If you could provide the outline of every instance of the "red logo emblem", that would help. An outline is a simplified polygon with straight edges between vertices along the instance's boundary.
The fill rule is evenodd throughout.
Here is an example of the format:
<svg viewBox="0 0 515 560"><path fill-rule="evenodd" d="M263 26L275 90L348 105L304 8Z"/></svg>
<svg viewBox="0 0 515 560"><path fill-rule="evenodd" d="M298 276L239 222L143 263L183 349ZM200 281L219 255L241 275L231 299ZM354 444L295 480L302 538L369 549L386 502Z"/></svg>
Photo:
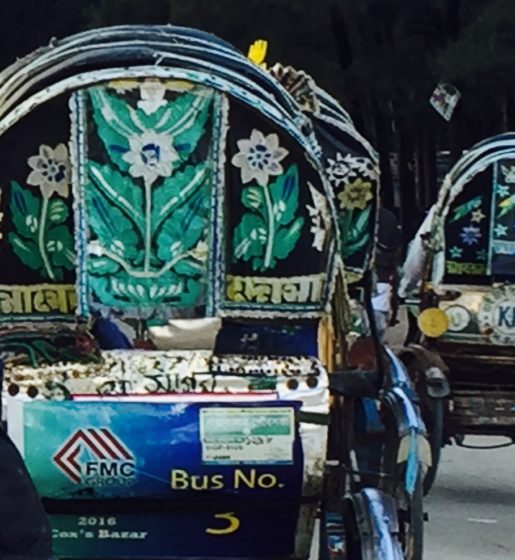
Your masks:
<svg viewBox="0 0 515 560"><path fill-rule="evenodd" d="M53 457L53 462L70 480L77 484L87 482L85 478L97 480L101 478L122 476L126 478L134 475L134 457L130 451L112 432L105 428L88 428L77 430L63 445ZM81 463L79 457L82 451L87 451L94 459Z"/></svg>

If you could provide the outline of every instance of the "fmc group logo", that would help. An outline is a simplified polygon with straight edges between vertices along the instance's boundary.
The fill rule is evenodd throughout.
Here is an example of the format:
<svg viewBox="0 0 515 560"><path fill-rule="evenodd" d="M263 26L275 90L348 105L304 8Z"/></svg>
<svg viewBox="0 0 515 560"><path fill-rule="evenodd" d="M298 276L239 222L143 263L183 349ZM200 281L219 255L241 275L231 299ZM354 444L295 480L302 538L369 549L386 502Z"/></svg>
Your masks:
<svg viewBox="0 0 515 560"><path fill-rule="evenodd" d="M135 479L135 459L130 450L109 430L105 428L78 429L59 449L53 458L54 464L72 481L77 484L83 484L91 486L126 485L134 483Z"/></svg>

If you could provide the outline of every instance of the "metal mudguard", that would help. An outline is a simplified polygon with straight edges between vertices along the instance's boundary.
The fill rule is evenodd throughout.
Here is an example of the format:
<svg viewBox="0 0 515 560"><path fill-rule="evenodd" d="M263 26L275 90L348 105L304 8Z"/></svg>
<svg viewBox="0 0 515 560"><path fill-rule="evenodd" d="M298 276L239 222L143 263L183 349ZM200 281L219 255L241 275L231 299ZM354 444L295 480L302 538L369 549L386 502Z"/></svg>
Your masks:
<svg viewBox="0 0 515 560"><path fill-rule="evenodd" d="M381 399L382 403L390 408L394 415L398 430L399 435L402 437L414 430L418 433L423 434L427 433L416 402L418 398L411 380L403 363L390 349L386 348L386 351L390 360L390 388L384 392Z"/></svg>
<svg viewBox="0 0 515 560"><path fill-rule="evenodd" d="M408 494L413 495L420 466L425 473L432 463L431 450L427 437L427 431L416 402L417 396L414 391L413 385L401 360L390 350L386 349L391 362L391 388L382 395L381 402L381 408L388 408L394 419L399 443L397 462L402 463L406 462L405 481L405 489Z"/></svg>
<svg viewBox="0 0 515 560"><path fill-rule="evenodd" d="M428 395L434 398L446 398L450 393L450 386L448 380L448 367L443 361L440 355L418 344L412 344L407 347L403 348L399 352L399 357L405 364L409 361L407 367L410 372L414 368L423 375L423 379L426 389Z"/></svg>
<svg viewBox="0 0 515 560"><path fill-rule="evenodd" d="M371 488L366 488L347 498L347 515L354 515L354 522L358 532L361 546L361 560L402 560L402 554L398 538L399 532L399 525L395 501L391 496L385 494L379 490ZM352 522L349 518L348 522Z"/></svg>

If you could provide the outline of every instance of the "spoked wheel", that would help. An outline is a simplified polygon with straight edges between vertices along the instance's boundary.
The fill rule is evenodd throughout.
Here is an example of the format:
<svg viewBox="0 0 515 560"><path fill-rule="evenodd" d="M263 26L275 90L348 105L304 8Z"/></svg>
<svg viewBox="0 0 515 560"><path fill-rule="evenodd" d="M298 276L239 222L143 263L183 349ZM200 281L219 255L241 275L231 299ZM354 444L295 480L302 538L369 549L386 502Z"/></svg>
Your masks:
<svg viewBox="0 0 515 560"><path fill-rule="evenodd" d="M400 536L401 546L404 560L422 560L423 556L424 519L423 502L423 482L421 473L419 472L416 483L414 492L412 496L405 496L399 512Z"/></svg>
<svg viewBox="0 0 515 560"><path fill-rule="evenodd" d="M354 551L353 543L348 544L347 532L353 530L352 536L358 535L357 529L353 529L354 519L348 520L344 511L342 511L340 499L338 509L327 510L325 509L320 512L320 518L318 526L318 530L314 530L314 535L312 546L309 557L309 560L342 560L360 560L361 556L354 555L350 556L347 553L349 548ZM352 524L352 528L348 525ZM318 551L316 550L318 543Z"/></svg>

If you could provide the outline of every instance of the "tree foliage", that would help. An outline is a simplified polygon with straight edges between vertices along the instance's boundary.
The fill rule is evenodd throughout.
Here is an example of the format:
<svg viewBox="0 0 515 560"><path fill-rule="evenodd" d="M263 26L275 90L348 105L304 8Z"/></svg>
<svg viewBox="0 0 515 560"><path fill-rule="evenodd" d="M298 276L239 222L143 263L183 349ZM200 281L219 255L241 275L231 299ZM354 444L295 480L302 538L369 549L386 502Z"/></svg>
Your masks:
<svg viewBox="0 0 515 560"><path fill-rule="evenodd" d="M269 63L279 61L304 69L341 101L354 117L359 128L378 148L383 157L384 187L390 204L393 190L388 154L399 153L399 179L402 198L408 206L422 209L430 203L436 192L435 154L440 149L449 149L456 155L479 139L515 126L515 74L512 70L515 60L515 13L512 0L296 0L146 0L22 0L18 2L4 2L0 24L0 65L4 66L55 37L62 37L87 28L130 23L174 24L200 28L214 33L234 44L244 52L255 39L262 38L269 40ZM432 90L439 81L449 81L460 89L463 97L450 123L444 122L428 103Z"/></svg>

